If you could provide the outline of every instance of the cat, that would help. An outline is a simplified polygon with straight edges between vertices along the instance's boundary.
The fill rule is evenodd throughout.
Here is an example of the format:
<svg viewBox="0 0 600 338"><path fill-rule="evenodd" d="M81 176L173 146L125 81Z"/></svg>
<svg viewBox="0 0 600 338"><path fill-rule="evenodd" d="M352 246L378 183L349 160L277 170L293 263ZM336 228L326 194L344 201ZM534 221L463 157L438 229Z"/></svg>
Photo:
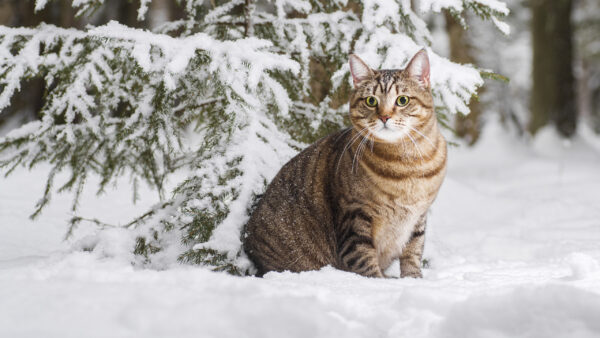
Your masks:
<svg viewBox="0 0 600 338"><path fill-rule="evenodd" d="M445 175L446 168L447 146L437 124L430 84L430 67L427 52L423 49L414 56L403 70L373 70L356 55L350 55L349 62L354 86L349 101L351 127L320 139L286 163L267 188L246 225L243 237L245 252L257 269L256 275L261 276L270 271L288 271L296 272L319 269L327 265L369 277L384 277L384 271L398 258L400 262L401 277L422 277L421 267L427 212L436 197Z"/></svg>

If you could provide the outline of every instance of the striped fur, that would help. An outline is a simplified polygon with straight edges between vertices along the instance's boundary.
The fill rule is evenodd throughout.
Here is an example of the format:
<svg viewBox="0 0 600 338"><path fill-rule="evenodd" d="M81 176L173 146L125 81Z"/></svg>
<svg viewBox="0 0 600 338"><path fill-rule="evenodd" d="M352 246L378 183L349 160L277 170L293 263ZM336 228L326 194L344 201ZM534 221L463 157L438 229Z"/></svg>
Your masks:
<svg viewBox="0 0 600 338"><path fill-rule="evenodd" d="M319 140L285 164L269 186L245 227L244 250L257 267L257 276L272 271L290 270L295 272L318 269L326 265L372 277L383 277L383 272L396 259L400 260L401 276L419 277L426 225L426 212L436 196L445 174L446 162L446 143L438 128L429 83L428 65L425 52L421 51L404 70L372 70L354 56L353 73L355 84L350 100L350 116L353 126ZM394 103L400 94L410 97L408 105L402 107ZM379 102L376 107L368 107L364 99L369 96L375 96Z"/></svg>

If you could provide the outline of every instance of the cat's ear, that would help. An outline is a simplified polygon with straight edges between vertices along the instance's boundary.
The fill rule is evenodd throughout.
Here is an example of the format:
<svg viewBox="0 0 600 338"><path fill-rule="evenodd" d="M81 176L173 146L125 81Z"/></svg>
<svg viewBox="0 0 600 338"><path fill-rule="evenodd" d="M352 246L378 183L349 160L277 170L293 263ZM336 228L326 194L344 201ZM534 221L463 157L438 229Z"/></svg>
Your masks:
<svg viewBox="0 0 600 338"><path fill-rule="evenodd" d="M350 54L349 59L350 70L352 75L354 85L356 86L358 83L374 76L374 73L365 62L361 60L358 56L354 54Z"/></svg>
<svg viewBox="0 0 600 338"><path fill-rule="evenodd" d="M407 74L418 82L426 89L430 89L430 66L428 57L427 53L425 49L421 49L411 60L408 64L405 70Z"/></svg>

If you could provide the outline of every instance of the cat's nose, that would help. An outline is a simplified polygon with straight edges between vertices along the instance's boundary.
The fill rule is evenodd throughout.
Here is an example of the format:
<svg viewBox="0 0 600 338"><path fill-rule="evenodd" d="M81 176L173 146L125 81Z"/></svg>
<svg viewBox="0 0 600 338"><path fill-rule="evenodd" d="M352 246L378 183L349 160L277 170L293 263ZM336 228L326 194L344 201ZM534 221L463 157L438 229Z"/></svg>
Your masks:
<svg viewBox="0 0 600 338"><path fill-rule="evenodd" d="M389 121L390 117L388 116L381 116L379 117L381 121L385 124L388 119Z"/></svg>

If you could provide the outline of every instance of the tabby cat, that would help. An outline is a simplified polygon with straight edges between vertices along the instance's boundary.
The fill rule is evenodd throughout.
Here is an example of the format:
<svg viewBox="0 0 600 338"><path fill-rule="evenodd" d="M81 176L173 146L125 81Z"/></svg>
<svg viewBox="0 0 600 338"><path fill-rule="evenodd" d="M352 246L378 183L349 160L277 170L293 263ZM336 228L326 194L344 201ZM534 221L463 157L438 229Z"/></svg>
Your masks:
<svg viewBox="0 0 600 338"><path fill-rule="evenodd" d="M421 277L421 259L423 250L427 211L437 194L445 174L447 149L445 140L438 128L430 85L430 67L426 50L420 50L403 70L371 70L357 55L350 55L349 63L354 84L349 103L352 127L333 134L319 140L285 164L268 187L245 228L244 249L257 268L257 275L261 276L270 271L298 271L315 270L327 265L371 277L384 277L384 272L396 258L400 260L401 277Z"/></svg>

